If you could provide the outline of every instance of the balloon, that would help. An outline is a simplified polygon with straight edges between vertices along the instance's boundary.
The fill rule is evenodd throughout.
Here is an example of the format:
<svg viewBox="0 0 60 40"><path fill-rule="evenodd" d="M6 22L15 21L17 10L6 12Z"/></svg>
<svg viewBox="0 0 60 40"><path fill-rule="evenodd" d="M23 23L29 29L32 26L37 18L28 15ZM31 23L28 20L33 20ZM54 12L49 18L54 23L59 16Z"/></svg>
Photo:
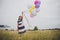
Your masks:
<svg viewBox="0 0 60 40"><path fill-rule="evenodd" d="M30 17L34 17L34 15L30 14Z"/></svg>
<svg viewBox="0 0 60 40"><path fill-rule="evenodd" d="M35 8L32 12L32 15L36 16L37 14L36 9Z"/></svg>
<svg viewBox="0 0 60 40"><path fill-rule="evenodd" d="M30 16L31 17L33 17L37 15L37 13L41 10L39 9L41 2L39 0L35 0L34 3L34 5L27 7L29 8Z"/></svg>
<svg viewBox="0 0 60 40"><path fill-rule="evenodd" d="M32 11L35 9L29 9L29 12L32 13Z"/></svg>
<svg viewBox="0 0 60 40"><path fill-rule="evenodd" d="M37 4L34 6L39 5L41 4Z"/></svg>
<svg viewBox="0 0 60 40"><path fill-rule="evenodd" d="M32 13L32 12L35 8L34 4L29 10L30 13Z"/></svg>
<svg viewBox="0 0 60 40"><path fill-rule="evenodd" d="M40 3L42 3L38 0L37 0L33 3L35 4L35 8L39 8L40 7Z"/></svg>
<svg viewBox="0 0 60 40"><path fill-rule="evenodd" d="M41 10L38 8L36 8L36 12L39 12Z"/></svg>
<svg viewBox="0 0 60 40"><path fill-rule="evenodd" d="M40 4L41 2L38 0L37 0L33 3L36 5L36 4Z"/></svg>
<svg viewBox="0 0 60 40"><path fill-rule="evenodd" d="M31 8L34 9L35 9L35 6L33 4Z"/></svg>
<svg viewBox="0 0 60 40"><path fill-rule="evenodd" d="M29 10L30 13L33 13L31 12L33 11Z"/></svg>
<svg viewBox="0 0 60 40"><path fill-rule="evenodd" d="M35 8L32 12L31 14L30 12L30 17L33 17L37 15L36 9Z"/></svg>
<svg viewBox="0 0 60 40"><path fill-rule="evenodd" d="M32 13L32 15L36 16L37 14L36 10L35 9Z"/></svg>
<svg viewBox="0 0 60 40"><path fill-rule="evenodd" d="M39 8L40 6L41 5L36 5L35 8Z"/></svg>

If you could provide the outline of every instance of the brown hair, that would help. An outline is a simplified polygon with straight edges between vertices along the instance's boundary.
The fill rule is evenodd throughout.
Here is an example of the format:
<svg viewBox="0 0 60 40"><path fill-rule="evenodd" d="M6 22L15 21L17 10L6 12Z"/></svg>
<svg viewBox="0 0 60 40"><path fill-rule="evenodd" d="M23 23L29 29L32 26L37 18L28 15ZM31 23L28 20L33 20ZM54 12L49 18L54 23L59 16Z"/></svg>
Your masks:
<svg viewBox="0 0 60 40"><path fill-rule="evenodd" d="M18 20L23 20L23 17L21 16L19 16Z"/></svg>

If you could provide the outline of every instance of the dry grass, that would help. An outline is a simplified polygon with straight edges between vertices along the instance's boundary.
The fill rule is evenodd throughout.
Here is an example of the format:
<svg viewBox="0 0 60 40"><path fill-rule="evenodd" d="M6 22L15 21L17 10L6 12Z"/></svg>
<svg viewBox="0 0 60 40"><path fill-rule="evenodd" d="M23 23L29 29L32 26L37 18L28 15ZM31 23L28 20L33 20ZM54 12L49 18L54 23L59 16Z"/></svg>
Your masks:
<svg viewBox="0 0 60 40"><path fill-rule="evenodd" d="M47 30L35 31L28 31L25 33L20 37L20 33L19 35L17 31L10 31L0 30L0 40L60 40L60 30Z"/></svg>

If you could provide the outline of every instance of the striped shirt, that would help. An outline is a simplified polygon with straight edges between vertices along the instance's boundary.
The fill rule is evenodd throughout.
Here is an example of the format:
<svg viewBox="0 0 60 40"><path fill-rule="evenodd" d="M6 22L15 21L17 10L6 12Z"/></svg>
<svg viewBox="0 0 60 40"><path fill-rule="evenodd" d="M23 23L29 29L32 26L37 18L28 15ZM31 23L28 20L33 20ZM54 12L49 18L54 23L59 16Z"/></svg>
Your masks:
<svg viewBox="0 0 60 40"><path fill-rule="evenodd" d="M25 26L23 24L22 20L18 20L18 30L19 34L21 34L25 32L26 30L25 31Z"/></svg>

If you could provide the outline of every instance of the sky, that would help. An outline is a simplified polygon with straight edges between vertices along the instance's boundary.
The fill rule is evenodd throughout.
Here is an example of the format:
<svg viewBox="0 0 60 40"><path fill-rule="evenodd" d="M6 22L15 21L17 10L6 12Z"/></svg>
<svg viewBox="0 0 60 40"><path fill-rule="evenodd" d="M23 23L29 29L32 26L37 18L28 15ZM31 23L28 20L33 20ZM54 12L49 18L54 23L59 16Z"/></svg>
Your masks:
<svg viewBox="0 0 60 40"><path fill-rule="evenodd" d="M31 26L30 28L27 22L25 16L24 19L24 24L26 28L27 29L31 29L29 28L33 29L35 25L36 26L40 29L44 29L53 28L60 28L60 0L40 0L41 2L40 8L40 12L38 13L37 14L35 17L31 18L28 11L28 7L33 5L34 0L0 0L0 25L6 25L10 26L10 29L17 29L17 20L19 15L21 15L21 13L23 10L25 15L29 21L29 23Z"/></svg>

